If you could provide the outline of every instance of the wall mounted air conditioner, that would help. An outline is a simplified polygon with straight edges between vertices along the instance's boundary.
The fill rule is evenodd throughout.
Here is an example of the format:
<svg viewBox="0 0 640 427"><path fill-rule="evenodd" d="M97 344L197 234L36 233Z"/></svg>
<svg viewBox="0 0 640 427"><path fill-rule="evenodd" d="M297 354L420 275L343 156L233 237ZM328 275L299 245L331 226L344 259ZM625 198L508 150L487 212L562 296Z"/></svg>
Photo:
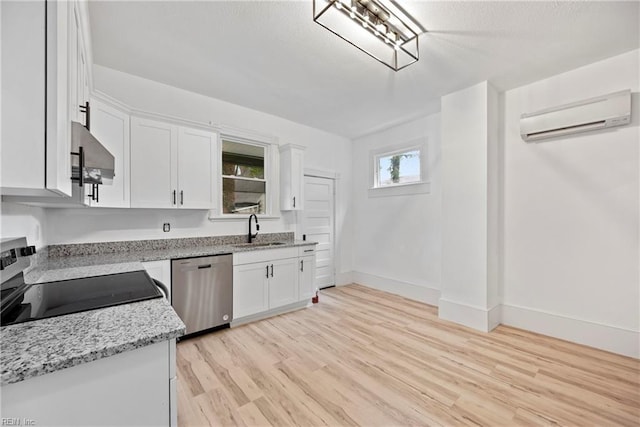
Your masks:
<svg viewBox="0 0 640 427"><path fill-rule="evenodd" d="M522 114L520 121L521 136L524 141L530 142L582 132L629 124L631 115L631 90L627 90L543 110L533 113Z"/></svg>

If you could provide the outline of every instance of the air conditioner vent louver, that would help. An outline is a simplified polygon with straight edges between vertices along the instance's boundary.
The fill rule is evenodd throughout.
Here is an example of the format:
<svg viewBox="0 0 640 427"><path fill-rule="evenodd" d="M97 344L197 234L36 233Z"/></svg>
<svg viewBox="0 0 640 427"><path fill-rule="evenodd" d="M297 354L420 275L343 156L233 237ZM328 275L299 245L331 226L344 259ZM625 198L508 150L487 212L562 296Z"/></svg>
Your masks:
<svg viewBox="0 0 640 427"><path fill-rule="evenodd" d="M631 113L631 90L626 90L607 95L589 99L582 101L539 111L534 113L522 114L520 122L522 140L529 142L534 142L540 140L600 129L629 124Z"/></svg>

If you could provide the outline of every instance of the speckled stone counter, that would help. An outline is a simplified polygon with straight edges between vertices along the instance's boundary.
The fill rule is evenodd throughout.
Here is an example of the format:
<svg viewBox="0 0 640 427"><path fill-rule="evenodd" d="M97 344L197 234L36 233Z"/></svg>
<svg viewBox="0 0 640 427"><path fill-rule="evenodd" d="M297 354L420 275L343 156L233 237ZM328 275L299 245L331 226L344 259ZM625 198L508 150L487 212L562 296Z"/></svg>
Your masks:
<svg viewBox="0 0 640 427"><path fill-rule="evenodd" d="M0 328L0 349L1 385L9 384L145 346L181 336L185 333L185 326L165 298L150 300L6 326ZM293 240L293 233L276 233L264 236L257 243L280 242L278 246L242 246L247 236L224 236L209 238L175 239L128 242L113 242L98 244L58 245L42 250L32 258L32 264L25 274L25 282L30 283L40 283L142 270L142 262L214 255L218 254L312 245L317 243Z"/></svg>
<svg viewBox="0 0 640 427"><path fill-rule="evenodd" d="M197 257L251 251L312 245L316 245L316 242L302 241L293 241L293 233L273 233L284 240L276 240L272 237L259 241L257 246L245 246L244 240L247 236L219 236L224 239L222 244L210 244L216 241L207 241L203 238L197 239L166 239L170 241L176 240L177 244L157 243L166 241L157 241L153 240L126 242L111 242L100 244L61 245L49 247L47 255L41 254L25 278L26 283L39 283L140 270L144 269L141 262ZM259 243L278 242L277 246L259 246ZM184 241L191 241L193 246L185 246ZM100 249L106 251L99 254ZM231 237L240 237L235 240Z"/></svg>
<svg viewBox="0 0 640 427"><path fill-rule="evenodd" d="M92 361L159 342L169 340L184 335L185 326L164 297L151 300L116 306L7 326L0 328L0 340L2 348L0 353L1 385L11 384L30 378Z"/></svg>

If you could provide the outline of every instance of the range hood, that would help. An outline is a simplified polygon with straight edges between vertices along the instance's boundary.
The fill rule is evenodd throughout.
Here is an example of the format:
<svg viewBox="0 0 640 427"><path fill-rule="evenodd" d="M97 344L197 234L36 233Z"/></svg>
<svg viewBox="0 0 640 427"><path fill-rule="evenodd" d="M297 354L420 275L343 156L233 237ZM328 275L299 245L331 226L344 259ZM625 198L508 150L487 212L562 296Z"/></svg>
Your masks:
<svg viewBox="0 0 640 427"><path fill-rule="evenodd" d="M87 184L92 184L96 185L101 184L112 185L114 176L115 158L90 132L87 127L78 122L72 121L71 137L72 155L72 180L78 181L80 186Z"/></svg>

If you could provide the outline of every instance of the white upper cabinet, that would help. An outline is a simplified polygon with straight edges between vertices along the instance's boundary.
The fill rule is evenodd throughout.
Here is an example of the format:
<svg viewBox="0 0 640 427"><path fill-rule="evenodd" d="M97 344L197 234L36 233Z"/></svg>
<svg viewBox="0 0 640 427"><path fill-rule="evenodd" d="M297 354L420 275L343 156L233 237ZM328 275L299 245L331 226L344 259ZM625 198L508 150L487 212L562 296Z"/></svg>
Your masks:
<svg viewBox="0 0 640 427"><path fill-rule="evenodd" d="M70 123L68 111L68 22L72 3L51 1L42 2L2 2L0 48L3 64L1 76L2 95L1 172L1 192L8 195L31 196L72 195L70 156Z"/></svg>
<svg viewBox="0 0 640 427"><path fill-rule="evenodd" d="M89 99L87 54L83 35L80 22L80 11L76 2L71 2L69 9L69 33L68 31L69 43L68 56L69 94L68 98L69 104L69 120L78 122L86 126L86 114L84 111L84 107Z"/></svg>
<svg viewBox="0 0 640 427"><path fill-rule="evenodd" d="M161 122L131 117L131 124L130 158L131 166L131 207L138 208L172 208L176 206L177 196L177 126Z"/></svg>
<svg viewBox="0 0 640 427"><path fill-rule="evenodd" d="M90 200L90 207L101 207L126 208L130 206L130 144L129 115L92 97L90 104L91 108L91 132L115 158L115 173L112 185L99 185L98 201ZM92 192L91 186L87 185L87 191Z"/></svg>
<svg viewBox="0 0 640 427"><path fill-rule="evenodd" d="M179 192L178 196L179 207L195 209L211 209L214 203L213 192L214 177L213 173L215 150L217 142L217 134L207 131L180 127L178 134L177 167Z"/></svg>
<svg viewBox="0 0 640 427"><path fill-rule="evenodd" d="M214 159L217 138L215 133L202 130L196 130L158 121L131 117L131 160L131 207L148 208L176 208L209 209L213 208L213 177L215 164Z"/></svg>
<svg viewBox="0 0 640 427"><path fill-rule="evenodd" d="M304 196L303 192L304 186L304 147L289 144L280 147L280 181L281 189L280 200L281 210L285 211L298 210L302 210L303 206Z"/></svg>

